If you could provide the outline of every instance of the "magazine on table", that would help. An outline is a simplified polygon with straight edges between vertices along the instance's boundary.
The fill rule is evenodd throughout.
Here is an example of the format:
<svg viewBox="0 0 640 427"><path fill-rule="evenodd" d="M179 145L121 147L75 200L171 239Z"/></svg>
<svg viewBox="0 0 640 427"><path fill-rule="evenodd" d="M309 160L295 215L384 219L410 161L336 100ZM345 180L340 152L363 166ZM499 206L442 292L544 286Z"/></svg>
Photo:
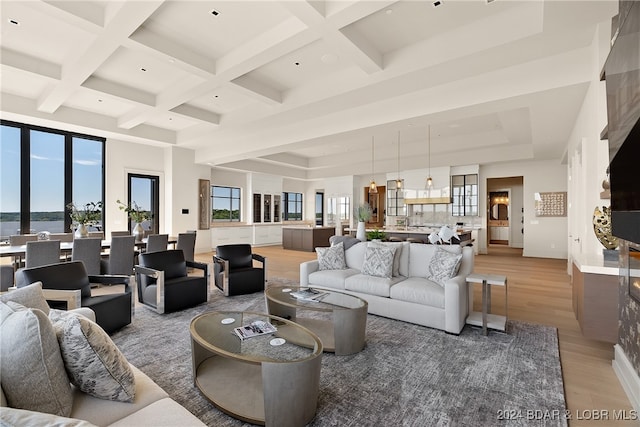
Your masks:
<svg viewBox="0 0 640 427"><path fill-rule="evenodd" d="M239 327L234 328L234 333L242 340L253 337L257 336L276 332L277 328L270 323L263 321L258 320L250 323L250 324Z"/></svg>
<svg viewBox="0 0 640 427"><path fill-rule="evenodd" d="M309 288L301 288L299 291L291 292L291 296L299 300L308 301L320 301L323 297L327 295L327 292L323 292L315 289Z"/></svg>

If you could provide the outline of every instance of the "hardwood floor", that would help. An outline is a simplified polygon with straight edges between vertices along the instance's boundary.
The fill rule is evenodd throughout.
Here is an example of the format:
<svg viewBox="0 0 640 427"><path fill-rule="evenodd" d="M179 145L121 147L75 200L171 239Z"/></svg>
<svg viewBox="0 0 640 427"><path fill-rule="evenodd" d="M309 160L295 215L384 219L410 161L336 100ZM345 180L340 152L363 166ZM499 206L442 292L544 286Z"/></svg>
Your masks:
<svg viewBox="0 0 640 427"><path fill-rule="evenodd" d="M523 250L490 246L488 255L475 256L475 271L481 273L498 273L506 275L508 280L508 315L510 319L553 326L558 329L560 353L566 399L572 426L640 426L638 421L613 420L613 412L624 410L628 416L632 408L612 368L613 345L583 338L572 308L571 286L566 260L521 257ZM267 256L267 273L269 278L281 277L295 280L299 280L299 263L316 258L315 253L286 250L279 246L255 247L254 252ZM498 288L492 291L493 312L504 313L504 292ZM475 310L480 310L481 292L477 285L474 289ZM196 255L197 260L211 262L211 253ZM531 421L531 425L543 425L537 421Z"/></svg>

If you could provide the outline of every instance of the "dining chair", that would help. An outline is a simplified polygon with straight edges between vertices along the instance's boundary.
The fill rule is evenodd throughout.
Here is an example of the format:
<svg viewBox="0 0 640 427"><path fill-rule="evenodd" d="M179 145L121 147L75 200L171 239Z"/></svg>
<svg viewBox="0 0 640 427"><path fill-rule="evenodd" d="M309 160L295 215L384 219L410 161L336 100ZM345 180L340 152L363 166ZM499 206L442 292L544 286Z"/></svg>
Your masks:
<svg viewBox="0 0 640 427"><path fill-rule="evenodd" d="M86 238L78 238L73 241L71 260L74 261L81 261L84 265L88 275L99 275L101 270L101 238L93 238L90 237Z"/></svg>
<svg viewBox="0 0 640 427"><path fill-rule="evenodd" d="M73 242L74 237L72 233L51 233L49 236L49 240L58 240L62 242Z"/></svg>
<svg viewBox="0 0 640 427"><path fill-rule="evenodd" d="M135 237L131 235L121 236L112 237L108 257L101 259L101 274L133 275L133 271L135 252Z"/></svg>
<svg viewBox="0 0 640 427"><path fill-rule="evenodd" d="M29 241L37 241L37 234L22 234L20 235L10 235L9 240L10 246L20 246L25 245ZM14 265L14 269L16 270L19 268L24 267L24 261L22 255L14 256L12 261Z"/></svg>
<svg viewBox="0 0 640 427"><path fill-rule="evenodd" d="M89 231L88 233L88 237L91 238L100 238L101 240L104 239L104 233L101 231Z"/></svg>
<svg viewBox="0 0 640 427"><path fill-rule="evenodd" d="M192 262L194 261L194 257L196 236L196 232L187 232L185 233L179 233L176 246L176 249L183 251L185 260Z"/></svg>
<svg viewBox="0 0 640 427"><path fill-rule="evenodd" d="M145 251L146 253L162 251L166 251L168 246L168 234L150 234L147 238L146 249Z"/></svg>
<svg viewBox="0 0 640 427"><path fill-rule="evenodd" d="M4 292L8 291L10 287L14 286L14 270L12 265L5 264L0 266L0 292Z"/></svg>
<svg viewBox="0 0 640 427"><path fill-rule="evenodd" d="M126 230L120 230L118 231L112 231L111 233L111 237L115 237L126 236L132 235L130 231Z"/></svg>
<svg viewBox="0 0 640 427"><path fill-rule="evenodd" d="M41 241L29 241L26 243L25 260L25 268L31 268L60 262L60 257L61 253L59 240L43 240Z"/></svg>

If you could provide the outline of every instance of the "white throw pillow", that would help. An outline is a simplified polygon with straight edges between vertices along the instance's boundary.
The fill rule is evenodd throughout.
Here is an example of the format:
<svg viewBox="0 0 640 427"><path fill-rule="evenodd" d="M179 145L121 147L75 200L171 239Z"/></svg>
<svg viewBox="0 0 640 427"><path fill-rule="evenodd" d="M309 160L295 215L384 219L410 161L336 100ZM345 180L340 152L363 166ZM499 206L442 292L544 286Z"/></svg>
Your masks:
<svg viewBox="0 0 640 427"><path fill-rule="evenodd" d="M394 255L397 250L393 247L378 247L370 246L366 248L365 257L362 269L362 274L367 275L386 278L391 278L393 271Z"/></svg>
<svg viewBox="0 0 640 427"><path fill-rule="evenodd" d="M69 315L54 324L63 360L72 383L84 392L98 398L126 402L133 402L135 395L135 382L133 372L125 357L102 328L98 325L85 317Z"/></svg>
<svg viewBox="0 0 640 427"><path fill-rule="evenodd" d="M0 375L2 379L2 386L10 407L47 413L66 417L71 413L73 398L71 388L54 330L49 319L41 310L28 308L14 302L5 303L0 302Z"/></svg>
<svg viewBox="0 0 640 427"><path fill-rule="evenodd" d="M393 267L392 276L396 277L400 275L399 271L400 267L400 257L401 257L403 242L388 242L384 243L378 242L368 242L368 247L391 247L395 248L393 263Z"/></svg>
<svg viewBox="0 0 640 427"><path fill-rule="evenodd" d="M0 425L15 426L38 426L61 427L96 427L95 425L83 420L58 416L54 415L6 407L3 407L0 411Z"/></svg>
<svg viewBox="0 0 640 427"><path fill-rule="evenodd" d="M319 266L319 270L338 270L346 268L344 249L343 243L341 242L331 247L317 247L316 249Z"/></svg>
<svg viewBox="0 0 640 427"><path fill-rule="evenodd" d="M12 301L28 308L38 309L48 315L50 309L42 291L42 282L38 281L26 286L12 290L4 294L0 295L0 301L7 303L7 302Z"/></svg>
<svg viewBox="0 0 640 427"><path fill-rule="evenodd" d="M453 277L457 274L462 258L462 254L457 254L451 253L439 247L437 247L435 252L431 259L427 270L427 274L426 278L444 287L447 280Z"/></svg>

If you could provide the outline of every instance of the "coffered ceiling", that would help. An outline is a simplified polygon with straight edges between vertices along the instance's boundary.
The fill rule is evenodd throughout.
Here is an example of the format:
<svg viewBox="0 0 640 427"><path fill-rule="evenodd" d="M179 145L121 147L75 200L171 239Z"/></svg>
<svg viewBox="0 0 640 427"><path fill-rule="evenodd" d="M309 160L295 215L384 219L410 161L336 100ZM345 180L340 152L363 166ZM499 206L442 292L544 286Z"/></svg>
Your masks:
<svg viewBox="0 0 640 427"><path fill-rule="evenodd" d="M257 171L304 179L371 173L372 137L375 145L374 170L378 173L426 167L428 126L431 130L431 166L493 163L527 159L562 159L574 121L598 66L589 45L593 42L597 23L608 23L617 12L617 0L591 1L440 0L438 7L431 1L344 0L222 1L77 1L0 1L1 118L136 142L196 149L196 162L231 169Z"/></svg>

